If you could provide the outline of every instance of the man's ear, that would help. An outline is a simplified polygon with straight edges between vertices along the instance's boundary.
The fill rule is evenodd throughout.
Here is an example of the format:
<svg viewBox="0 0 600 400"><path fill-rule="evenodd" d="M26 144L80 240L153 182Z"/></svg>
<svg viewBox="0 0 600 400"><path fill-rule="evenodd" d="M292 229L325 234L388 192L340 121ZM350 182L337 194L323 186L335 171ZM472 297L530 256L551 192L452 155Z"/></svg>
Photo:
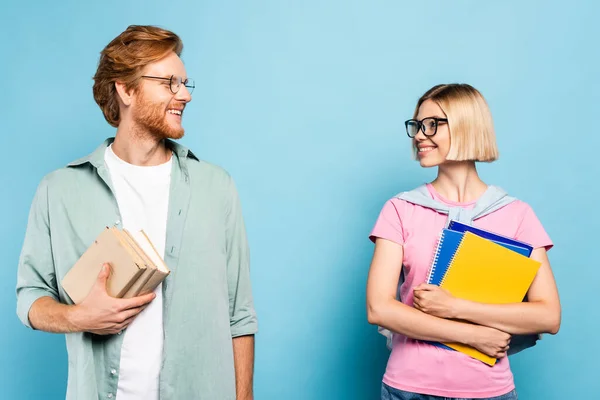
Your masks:
<svg viewBox="0 0 600 400"><path fill-rule="evenodd" d="M115 82L115 87L119 97L124 105L127 106L131 105L133 95L134 91L133 89L126 89L126 85L122 82Z"/></svg>

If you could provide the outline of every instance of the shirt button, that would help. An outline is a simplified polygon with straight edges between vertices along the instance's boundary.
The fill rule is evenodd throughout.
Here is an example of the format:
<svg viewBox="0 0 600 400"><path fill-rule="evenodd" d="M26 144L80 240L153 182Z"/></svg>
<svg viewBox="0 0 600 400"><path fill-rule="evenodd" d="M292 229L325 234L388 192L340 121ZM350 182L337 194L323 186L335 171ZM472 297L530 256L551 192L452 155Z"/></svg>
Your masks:
<svg viewBox="0 0 600 400"><path fill-rule="evenodd" d="M106 396L110 399L113 398L113 394L111 393L110 393Z"/></svg>
<svg viewBox="0 0 600 400"><path fill-rule="evenodd" d="M122 221L119 220L115 221L115 225L119 225L121 222Z"/></svg>
<svg viewBox="0 0 600 400"><path fill-rule="evenodd" d="M111 369L110 373L113 375L116 375L116 371L117 373L116 369Z"/></svg>
<svg viewBox="0 0 600 400"><path fill-rule="evenodd" d="M122 333L122 331L120 331L116 334L121 335Z"/></svg>

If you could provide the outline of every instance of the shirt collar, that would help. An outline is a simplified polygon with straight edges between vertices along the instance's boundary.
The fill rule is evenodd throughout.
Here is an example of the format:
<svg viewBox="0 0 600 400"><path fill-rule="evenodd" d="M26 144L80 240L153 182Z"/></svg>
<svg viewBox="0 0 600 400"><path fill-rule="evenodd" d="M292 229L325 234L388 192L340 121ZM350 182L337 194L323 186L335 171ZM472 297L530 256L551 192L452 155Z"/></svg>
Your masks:
<svg viewBox="0 0 600 400"><path fill-rule="evenodd" d="M68 164L68 167L77 167L89 163L97 168L104 164L104 154L107 147L114 141L114 137L106 139L100 146L96 148L93 152L86 156L72 162ZM176 156L184 159L189 157L198 161L199 159L188 148L166 138L165 143L167 148L171 149Z"/></svg>

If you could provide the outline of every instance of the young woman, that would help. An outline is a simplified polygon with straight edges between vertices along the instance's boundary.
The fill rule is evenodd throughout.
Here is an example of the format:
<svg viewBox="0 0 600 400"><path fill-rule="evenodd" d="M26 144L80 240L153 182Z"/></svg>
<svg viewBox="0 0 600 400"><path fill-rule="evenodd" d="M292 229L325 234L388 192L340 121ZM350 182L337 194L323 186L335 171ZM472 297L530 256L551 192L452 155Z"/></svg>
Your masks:
<svg viewBox="0 0 600 400"><path fill-rule="evenodd" d="M494 211L474 220L475 226L529 243L534 247L531 257L542 264L527 294L528 302L500 305L476 303L456 298L437 286L425 284L438 237L448 217L437 210L394 197L385 204L370 235L375 247L367 284L367 309L369 322L394 332L391 351L383 381L381 399L385 400L454 399L518 399L507 355L511 336L544 333L556 334L559 330L561 309L556 285L546 253L553 244L530 206L516 199L501 205ZM450 208L472 209L483 194L495 188L484 183L477 174L476 162L491 162L498 158L492 119L487 103L477 90L466 84L435 85L418 100L413 119L406 121L406 128L421 166L439 168L436 179L420 188L431 199ZM463 343L499 360L492 367L462 353L432 345L426 341ZM396 297L400 273L405 277L400 289L400 302Z"/></svg>

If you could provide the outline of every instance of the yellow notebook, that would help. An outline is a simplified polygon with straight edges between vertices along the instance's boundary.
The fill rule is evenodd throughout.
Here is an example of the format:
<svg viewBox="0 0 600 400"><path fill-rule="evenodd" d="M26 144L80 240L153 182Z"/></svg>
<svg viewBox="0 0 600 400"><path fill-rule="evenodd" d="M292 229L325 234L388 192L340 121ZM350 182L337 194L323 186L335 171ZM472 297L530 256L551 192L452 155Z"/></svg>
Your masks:
<svg viewBox="0 0 600 400"><path fill-rule="evenodd" d="M517 253L491 241L476 235L470 232L466 232L440 285L455 297L481 303L496 304L519 303L523 300L540 267L541 263ZM443 343L449 347L479 360L489 365L494 365L496 360L467 345L456 343Z"/></svg>

